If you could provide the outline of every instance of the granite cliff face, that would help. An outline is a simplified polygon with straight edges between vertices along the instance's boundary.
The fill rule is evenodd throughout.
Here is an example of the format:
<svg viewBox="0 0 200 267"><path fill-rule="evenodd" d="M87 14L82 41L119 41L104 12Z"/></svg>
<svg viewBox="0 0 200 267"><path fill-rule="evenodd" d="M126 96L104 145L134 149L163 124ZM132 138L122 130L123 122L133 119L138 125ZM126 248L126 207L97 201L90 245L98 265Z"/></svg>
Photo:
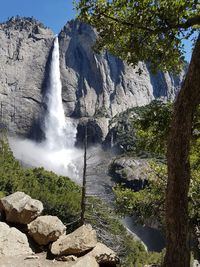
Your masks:
<svg viewBox="0 0 200 267"><path fill-rule="evenodd" d="M100 131L100 139L103 139L107 133L109 118L131 107L147 104L152 100L160 97L166 99L173 100L179 88L183 75L176 77L167 73L160 72L156 75L151 74L147 65L139 62L139 66L143 71L141 75L137 74L137 69L133 69L122 61L106 52L100 55L94 54L92 48L97 35L94 29L87 25L76 21L71 21L65 25L59 35L60 51L60 66L63 89L63 100L66 116L74 117L80 120L80 126L89 118L91 127L95 136L96 130ZM47 87L49 60L53 43L53 32L32 18L23 18L15 17L0 25L0 120L8 126L9 130L15 133L25 135L30 134L41 113L43 95Z"/></svg>
<svg viewBox="0 0 200 267"><path fill-rule="evenodd" d="M45 71L54 35L52 31L48 29L34 19L14 17L7 22L0 25L0 121L7 125L9 131L19 134L25 135L29 133L33 123L36 119L41 106L42 96L41 92L45 82Z"/></svg>
<svg viewBox="0 0 200 267"><path fill-rule="evenodd" d="M61 71L63 87L63 100L67 103L66 110L69 115L77 117L93 116L98 117L111 117L131 107L148 104L153 99L161 97L169 100L173 100L176 94L179 89L182 76L176 77L167 73L160 72L156 75L152 75L147 65L143 63L139 63L138 67L143 71L141 75L137 74L138 68L134 69L126 64L118 58L112 56L107 52L100 55L94 54L92 50L96 37L95 31L88 25L75 21L71 21L65 25L59 36L61 55Z"/></svg>

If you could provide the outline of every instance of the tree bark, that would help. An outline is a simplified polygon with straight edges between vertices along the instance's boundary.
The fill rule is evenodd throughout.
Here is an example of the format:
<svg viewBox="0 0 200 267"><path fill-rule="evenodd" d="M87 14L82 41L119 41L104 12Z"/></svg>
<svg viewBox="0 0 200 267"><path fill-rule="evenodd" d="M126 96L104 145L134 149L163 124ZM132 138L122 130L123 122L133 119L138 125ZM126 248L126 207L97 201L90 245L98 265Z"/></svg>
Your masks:
<svg viewBox="0 0 200 267"><path fill-rule="evenodd" d="M87 125L85 125L85 131L84 148L84 161L83 172L82 189L81 206L81 216L80 223L82 226L85 222L85 217L86 201L86 178L87 162Z"/></svg>
<svg viewBox="0 0 200 267"><path fill-rule="evenodd" d="M192 130L192 125L193 115L200 101L200 35L199 35L194 49L190 65L184 82L175 103L174 112L169 134L168 143L167 161L168 165L168 181L166 193L166 253L164 263L164 267L190 267L190 261L189 236L188 211L188 195L190 180L190 169L189 158L190 142Z"/></svg>

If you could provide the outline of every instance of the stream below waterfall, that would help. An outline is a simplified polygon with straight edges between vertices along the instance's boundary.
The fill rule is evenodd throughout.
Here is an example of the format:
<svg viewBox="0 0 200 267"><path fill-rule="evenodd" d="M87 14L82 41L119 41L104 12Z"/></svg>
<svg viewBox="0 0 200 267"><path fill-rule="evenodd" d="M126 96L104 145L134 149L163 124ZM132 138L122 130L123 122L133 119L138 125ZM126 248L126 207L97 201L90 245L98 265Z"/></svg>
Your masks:
<svg viewBox="0 0 200 267"><path fill-rule="evenodd" d="M115 184L112 178L108 173L109 165L111 163L112 159L115 155L109 151L104 151L99 147L94 147L88 150L88 161L86 191L87 195L91 195L96 196L100 198L113 208L114 206L114 196L112 188ZM149 251L156 251L160 252L165 246L164 239L160 232L156 229L147 226L135 225L133 217L126 217L121 220L126 227L129 232L137 239L141 240L142 242Z"/></svg>

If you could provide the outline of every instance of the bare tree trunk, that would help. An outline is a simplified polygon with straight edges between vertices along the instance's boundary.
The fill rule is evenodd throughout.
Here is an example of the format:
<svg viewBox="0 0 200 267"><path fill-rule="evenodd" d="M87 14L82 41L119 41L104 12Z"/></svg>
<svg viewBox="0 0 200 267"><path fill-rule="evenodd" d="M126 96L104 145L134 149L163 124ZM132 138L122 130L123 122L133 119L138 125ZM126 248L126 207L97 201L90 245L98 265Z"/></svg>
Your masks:
<svg viewBox="0 0 200 267"><path fill-rule="evenodd" d="M83 225L85 221L85 214L86 198L86 177L87 161L87 125L85 125L85 131L84 148L84 161L83 172L82 189L81 207L81 215L80 224Z"/></svg>
<svg viewBox="0 0 200 267"><path fill-rule="evenodd" d="M169 134L167 159L168 165L168 181L166 193L166 253L164 263L164 267L190 267L190 261L189 236L188 211L188 195L190 180L190 173L189 154L193 115L200 101L200 36L199 36L194 49L191 62L188 71L187 75L180 92L175 103L174 113Z"/></svg>

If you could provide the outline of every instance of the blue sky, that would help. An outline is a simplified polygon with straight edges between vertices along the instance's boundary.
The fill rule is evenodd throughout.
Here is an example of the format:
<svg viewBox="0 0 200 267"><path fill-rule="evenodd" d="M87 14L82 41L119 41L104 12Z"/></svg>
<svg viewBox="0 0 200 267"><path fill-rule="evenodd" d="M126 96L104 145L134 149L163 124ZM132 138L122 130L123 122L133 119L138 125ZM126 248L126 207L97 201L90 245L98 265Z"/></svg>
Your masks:
<svg viewBox="0 0 200 267"><path fill-rule="evenodd" d="M34 17L50 28L56 33L60 33L59 32L65 24L68 21L75 17L76 13L73 9L73 0L2 0L0 6L0 22L6 21L8 17L17 15L30 17L32 16Z"/></svg>
<svg viewBox="0 0 200 267"><path fill-rule="evenodd" d="M8 17L18 15L23 16L34 17L40 21L46 26L52 29L55 33L59 33L59 32L65 24L68 21L76 17L76 13L73 9L73 0L2 0L0 6L0 22L6 21ZM185 44L186 56L186 60L189 61L191 56L191 42L186 40Z"/></svg>

